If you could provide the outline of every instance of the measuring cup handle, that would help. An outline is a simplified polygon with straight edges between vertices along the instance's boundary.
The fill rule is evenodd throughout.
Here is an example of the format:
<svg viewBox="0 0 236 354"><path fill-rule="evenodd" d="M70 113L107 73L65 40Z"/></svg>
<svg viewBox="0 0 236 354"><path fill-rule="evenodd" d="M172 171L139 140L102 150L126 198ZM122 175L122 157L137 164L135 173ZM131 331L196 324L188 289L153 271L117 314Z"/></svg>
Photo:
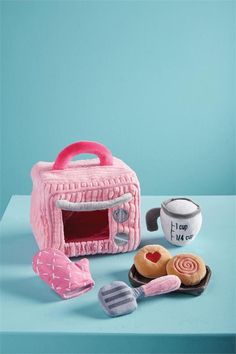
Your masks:
<svg viewBox="0 0 236 354"><path fill-rule="evenodd" d="M158 230L158 223L157 221L160 216L160 212L161 208L152 208L154 209L150 209L146 214L146 224L148 231L154 231Z"/></svg>

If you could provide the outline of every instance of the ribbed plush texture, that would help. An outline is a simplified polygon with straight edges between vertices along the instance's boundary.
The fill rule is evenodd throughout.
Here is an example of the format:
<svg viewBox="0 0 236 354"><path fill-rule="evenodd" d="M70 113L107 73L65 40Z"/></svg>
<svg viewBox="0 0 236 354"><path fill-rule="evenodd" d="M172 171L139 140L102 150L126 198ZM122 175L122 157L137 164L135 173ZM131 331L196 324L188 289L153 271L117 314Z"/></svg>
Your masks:
<svg viewBox="0 0 236 354"><path fill-rule="evenodd" d="M75 155L83 153L89 153L97 155L99 157L101 166L109 165L113 165L113 160L112 155L109 149L108 149L103 145L97 142L85 141L80 141L82 142L77 142L70 145L63 149L59 154L53 166L53 169L60 170L66 168L67 164Z"/></svg>
<svg viewBox="0 0 236 354"><path fill-rule="evenodd" d="M168 275L167 276L163 276L155 279L143 286L142 287L144 294L145 297L159 295L171 292L176 290L180 288L181 283L180 279L176 276L172 276Z"/></svg>
<svg viewBox="0 0 236 354"><path fill-rule="evenodd" d="M31 213L30 218L33 231L40 249L51 247L62 251L69 256L75 256L102 253L114 253L130 251L137 248L140 242L140 189L138 180L135 172L122 161L113 156L113 165L109 166L99 166L99 159L93 159L70 162L65 170L52 170L53 163L41 162L37 163L33 168L31 174L33 182L33 188L31 200ZM109 239L93 241L71 242L65 243L64 232L64 228L62 218L62 211L55 206L58 199L63 199L73 202L104 201L119 197L126 193L131 193L133 197L130 201L119 206L129 211L129 219L123 223L118 223L113 219L112 214L116 208L111 208L108 213L110 234ZM129 234L129 242L124 245L117 245L114 241L114 236L118 233L125 233Z"/></svg>

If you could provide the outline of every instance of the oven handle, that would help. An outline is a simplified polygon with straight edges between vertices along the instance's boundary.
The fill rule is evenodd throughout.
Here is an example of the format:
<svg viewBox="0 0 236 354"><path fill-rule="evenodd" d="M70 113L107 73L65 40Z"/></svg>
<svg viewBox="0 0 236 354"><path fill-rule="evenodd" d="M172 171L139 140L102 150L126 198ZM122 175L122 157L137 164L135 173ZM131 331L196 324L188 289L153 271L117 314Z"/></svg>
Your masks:
<svg viewBox="0 0 236 354"><path fill-rule="evenodd" d="M97 201L85 202L75 202L77 203L67 201L63 199L57 200L56 204L57 208L64 210L73 211L89 211L102 210L112 208L129 201L134 197L131 193L126 193L121 196L110 200L101 201L95 202Z"/></svg>

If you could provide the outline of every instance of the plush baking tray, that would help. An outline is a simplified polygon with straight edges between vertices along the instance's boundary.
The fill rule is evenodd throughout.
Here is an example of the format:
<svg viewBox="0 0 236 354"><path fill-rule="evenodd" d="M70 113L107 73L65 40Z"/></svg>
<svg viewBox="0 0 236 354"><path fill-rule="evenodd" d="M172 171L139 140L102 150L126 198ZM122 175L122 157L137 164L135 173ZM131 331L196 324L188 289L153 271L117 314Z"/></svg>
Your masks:
<svg viewBox="0 0 236 354"><path fill-rule="evenodd" d="M206 266L206 274L204 278L202 279L200 283L194 286L186 286L182 284L181 285L179 289L174 292L177 293L184 293L196 296L201 295L208 285L211 275L211 270L209 266ZM133 264L128 274L129 280L132 286L135 287L141 286L148 283L149 282L154 279L147 278L143 276L139 273L135 267Z"/></svg>

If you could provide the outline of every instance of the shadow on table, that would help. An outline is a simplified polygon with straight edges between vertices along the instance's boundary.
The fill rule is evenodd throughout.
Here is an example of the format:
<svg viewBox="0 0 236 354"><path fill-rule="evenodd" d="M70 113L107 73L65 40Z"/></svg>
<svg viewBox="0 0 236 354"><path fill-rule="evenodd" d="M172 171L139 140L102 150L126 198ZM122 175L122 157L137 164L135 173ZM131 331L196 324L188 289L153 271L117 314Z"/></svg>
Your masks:
<svg viewBox="0 0 236 354"><path fill-rule="evenodd" d="M73 313L79 316L90 317L88 318L97 319L109 319L112 317L107 316L101 307L98 300L96 302L81 305L81 307L76 306L78 307L75 309L73 309Z"/></svg>
<svg viewBox="0 0 236 354"><path fill-rule="evenodd" d="M38 249L35 241L33 235L29 233L24 233L26 234L9 235L9 237L6 235L0 239L0 264L5 265L9 264L10 265L16 265L14 264L24 265L31 264L33 255L38 251Z"/></svg>
<svg viewBox="0 0 236 354"><path fill-rule="evenodd" d="M87 317L94 319L106 319L108 320L113 318L105 314L105 313L98 301L95 302L86 304L82 304L81 307L75 307L77 308L72 310L75 315ZM135 311L141 311L146 307L147 303L152 303L152 302L161 306L162 306L162 302L165 302L169 297L170 301L173 296L174 296L176 300L176 296L180 302L180 306L182 306L182 302L190 301L194 299L195 297L185 294L165 294L165 295L147 298L144 298L140 301L138 301L138 307Z"/></svg>
<svg viewBox="0 0 236 354"><path fill-rule="evenodd" d="M16 295L18 299L19 297L40 303L46 303L53 302L62 301L60 297L52 290L38 278L35 276L23 278L10 278L1 280L1 291L13 296Z"/></svg>
<svg viewBox="0 0 236 354"><path fill-rule="evenodd" d="M176 249L176 246L171 244L165 239L164 235L161 236L159 235L155 237L151 236L146 236L146 234L142 236L141 242L139 248L143 247L150 244L157 244L162 246L166 248L167 249Z"/></svg>
<svg viewBox="0 0 236 354"><path fill-rule="evenodd" d="M110 276L114 277L114 281L116 280L123 281L127 283L129 283L128 274L128 269L124 269L126 270L120 270L109 272L109 276Z"/></svg>

